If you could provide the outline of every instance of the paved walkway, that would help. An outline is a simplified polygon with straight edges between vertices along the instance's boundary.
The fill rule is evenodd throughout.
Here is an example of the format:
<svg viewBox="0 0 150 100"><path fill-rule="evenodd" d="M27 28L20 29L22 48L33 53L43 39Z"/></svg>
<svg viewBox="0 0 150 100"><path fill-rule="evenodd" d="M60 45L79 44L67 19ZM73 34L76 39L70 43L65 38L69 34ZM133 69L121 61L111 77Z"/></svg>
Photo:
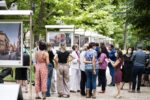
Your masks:
<svg viewBox="0 0 150 100"><path fill-rule="evenodd" d="M121 91L121 96L123 97L119 99L124 100L150 100L150 87L142 87L141 89L141 93L129 93L127 89L128 87L129 86L125 85L124 90ZM106 91L106 92L107 93L103 94L98 93L99 90L100 92L100 87L97 88L97 97L96 100L116 100L114 97L114 96L116 92L116 87L111 87L107 86ZM88 99L80 95L80 93L71 93L71 97L69 99L67 98L59 98L58 99L57 94L54 94L50 97L45 100L94 100L92 99ZM26 93L23 93L24 99L26 100L30 100L30 95ZM31 92L33 93L32 99L33 97L33 100L34 100L35 94L35 92Z"/></svg>
<svg viewBox="0 0 150 100"><path fill-rule="evenodd" d="M122 100L150 100L150 87L141 87L141 93L129 93L127 89L128 89L128 84L125 84L124 88L125 89L121 91L121 96L123 97L119 99ZM106 88L106 92L107 93L103 94L98 93L101 89L100 87L97 88L97 96L96 100L118 100L114 98L114 96L116 93L116 87L111 87L107 86ZM58 99L57 94L54 94L50 97L45 100L94 100L90 98L90 99L84 97L79 94L81 93L71 93L71 94L70 98L59 98ZM25 100L31 100L30 93L25 93L23 88L23 96ZM36 100L34 99L35 97L35 89L36 88L32 87L32 100ZM110 78L108 70L107 71L107 77L108 83L110 82ZM15 84L17 83L12 83L8 82L10 83L4 83L7 84Z"/></svg>

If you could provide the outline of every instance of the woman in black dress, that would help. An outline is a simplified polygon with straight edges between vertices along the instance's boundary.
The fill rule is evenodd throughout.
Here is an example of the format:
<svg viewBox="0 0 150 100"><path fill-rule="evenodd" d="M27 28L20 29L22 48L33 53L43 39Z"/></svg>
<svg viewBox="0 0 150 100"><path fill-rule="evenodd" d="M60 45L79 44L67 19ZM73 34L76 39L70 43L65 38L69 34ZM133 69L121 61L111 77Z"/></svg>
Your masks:
<svg viewBox="0 0 150 100"><path fill-rule="evenodd" d="M123 77L122 80L122 88L121 88L122 90L125 83L129 83L129 90L131 90L132 76L132 70L133 64L131 60L130 60L132 56L133 52L133 48L129 48L128 47L127 52L124 56L124 64L122 68Z"/></svg>
<svg viewBox="0 0 150 100"><path fill-rule="evenodd" d="M27 68L25 68L19 67L21 68L16 68L15 73L15 78L17 83L19 84L23 87L25 87L25 92L27 93L28 92L27 87ZM28 50L25 48L27 47L23 48L23 66L29 66L30 64L30 58Z"/></svg>

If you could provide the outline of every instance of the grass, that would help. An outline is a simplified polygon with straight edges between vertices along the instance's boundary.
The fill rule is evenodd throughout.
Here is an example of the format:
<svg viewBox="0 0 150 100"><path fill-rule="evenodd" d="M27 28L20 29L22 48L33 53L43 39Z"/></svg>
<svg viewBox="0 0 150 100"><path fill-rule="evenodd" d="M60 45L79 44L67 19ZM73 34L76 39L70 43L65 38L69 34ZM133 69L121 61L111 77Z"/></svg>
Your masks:
<svg viewBox="0 0 150 100"><path fill-rule="evenodd" d="M15 81L15 68L12 68L13 72L13 77L10 75L4 78L4 81ZM31 69L32 73L32 77L31 75L32 79L30 80L34 81L34 77L35 79L34 74L35 76L34 71L34 67L32 65ZM30 78L29 73L30 75L30 71L29 68L27 72L28 74L28 81ZM2 70L1 68L0 70Z"/></svg>

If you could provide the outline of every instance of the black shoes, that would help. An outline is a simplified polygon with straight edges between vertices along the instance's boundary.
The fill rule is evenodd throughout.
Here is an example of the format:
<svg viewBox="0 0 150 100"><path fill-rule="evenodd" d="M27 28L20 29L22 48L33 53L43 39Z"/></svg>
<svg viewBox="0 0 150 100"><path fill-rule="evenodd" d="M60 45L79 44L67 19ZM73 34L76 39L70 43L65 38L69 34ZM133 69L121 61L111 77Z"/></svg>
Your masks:
<svg viewBox="0 0 150 100"><path fill-rule="evenodd" d="M115 86L115 84L112 84L112 83L107 86Z"/></svg>
<svg viewBox="0 0 150 100"><path fill-rule="evenodd" d="M131 93L135 93L135 90L130 90L132 91L128 91Z"/></svg>
<svg viewBox="0 0 150 100"><path fill-rule="evenodd" d="M132 90L128 92L133 93L141 93L141 91L140 90L134 91L136 90Z"/></svg>

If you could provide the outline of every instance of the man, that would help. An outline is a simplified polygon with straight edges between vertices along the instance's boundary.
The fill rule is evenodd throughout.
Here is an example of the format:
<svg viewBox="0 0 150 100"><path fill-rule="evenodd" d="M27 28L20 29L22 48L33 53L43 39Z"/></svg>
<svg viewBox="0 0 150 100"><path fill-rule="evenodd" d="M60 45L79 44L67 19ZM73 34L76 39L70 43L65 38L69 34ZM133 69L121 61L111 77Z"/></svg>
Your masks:
<svg viewBox="0 0 150 100"><path fill-rule="evenodd" d="M109 50L109 57L111 61L115 62L116 60L116 55L115 57L116 51L113 45L112 44L108 46L110 47L108 48ZM109 86L115 86L114 79L114 68L111 63L108 63L108 65L111 77L111 84L110 82Z"/></svg>
<svg viewBox="0 0 150 100"><path fill-rule="evenodd" d="M136 83L137 85L137 93L140 93L141 79L144 68L146 63L146 59L147 59L146 53L143 52L142 47L140 44L137 48L138 50L132 55L131 59L133 62L133 78L132 83L133 81L132 87L132 91L129 92L135 93ZM136 80L138 76L138 83Z"/></svg>

